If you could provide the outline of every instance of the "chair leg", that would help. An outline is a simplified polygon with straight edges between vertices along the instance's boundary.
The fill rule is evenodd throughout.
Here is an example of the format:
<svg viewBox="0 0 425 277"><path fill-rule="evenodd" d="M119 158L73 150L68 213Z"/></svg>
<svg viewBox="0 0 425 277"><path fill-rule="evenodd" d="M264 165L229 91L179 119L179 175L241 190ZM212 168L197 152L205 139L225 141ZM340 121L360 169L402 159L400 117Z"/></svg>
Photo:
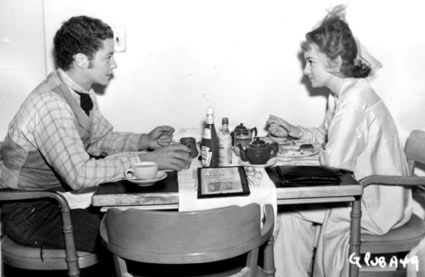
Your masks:
<svg viewBox="0 0 425 277"><path fill-rule="evenodd" d="M321 231L322 230L321 225L317 224L313 224L316 226L316 232L314 246L312 256L311 266L310 271L310 277L313 277L314 275L314 269L316 254L318 244Z"/></svg>
<svg viewBox="0 0 425 277"><path fill-rule="evenodd" d="M248 251L247 257L246 266L251 269L252 269L250 276L256 276L256 270L258 262L258 252L259 252L258 248L253 250L249 252Z"/></svg>
<svg viewBox="0 0 425 277"><path fill-rule="evenodd" d="M318 248L314 247L313 249L313 253L312 258L311 267L309 276L312 277L314 277L314 268L316 253L316 249Z"/></svg>
<svg viewBox="0 0 425 277"><path fill-rule="evenodd" d="M66 258L66 262L68 266L68 277L80 277L80 270L78 262L78 258L76 249L74 239L69 206L61 204L60 206L62 221L62 231L64 238L65 244Z"/></svg>
<svg viewBox="0 0 425 277"><path fill-rule="evenodd" d="M361 197L357 197L353 203L351 213L350 235L349 248L349 255L353 254L355 258L356 257L360 257L360 251L361 241L360 237L361 227ZM351 263L349 265L349 277L359 277L359 268L355 264Z"/></svg>
<svg viewBox="0 0 425 277"><path fill-rule="evenodd" d="M3 268L2 251L1 242L3 237L2 228L1 211L1 207L0 209L0 276L4 276Z"/></svg>
<svg viewBox="0 0 425 277"><path fill-rule="evenodd" d="M117 276L118 277L132 277L132 275L128 273L127 265L125 260L118 256L114 255L113 258L116 270Z"/></svg>
<svg viewBox="0 0 425 277"><path fill-rule="evenodd" d="M264 260L263 267L262 271L266 277L274 277L276 271L274 263L274 252L273 248L274 244L274 238L272 235L264 247Z"/></svg>

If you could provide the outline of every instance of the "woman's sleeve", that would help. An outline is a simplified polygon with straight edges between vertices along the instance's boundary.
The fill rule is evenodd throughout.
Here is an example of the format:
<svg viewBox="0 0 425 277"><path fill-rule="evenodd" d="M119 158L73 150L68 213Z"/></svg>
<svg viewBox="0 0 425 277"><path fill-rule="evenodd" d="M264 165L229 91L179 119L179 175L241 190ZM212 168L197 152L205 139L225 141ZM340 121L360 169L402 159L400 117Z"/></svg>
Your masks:
<svg viewBox="0 0 425 277"><path fill-rule="evenodd" d="M325 165L354 171L358 157L365 148L367 143L368 131L366 116L366 107L358 93L350 93L352 97L348 97L339 103L334 116L328 127L326 148L321 154L320 158L321 164Z"/></svg>
<svg viewBox="0 0 425 277"><path fill-rule="evenodd" d="M328 106L325 117L323 123L320 127L312 128L306 128L299 126L298 126L301 130L303 134L302 137L303 140L311 141L313 143L317 143L321 144L326 142L327 141L327 137L328 129L330 125L335 112L335 105L336 99L331 93L328 98Z"/></svg>

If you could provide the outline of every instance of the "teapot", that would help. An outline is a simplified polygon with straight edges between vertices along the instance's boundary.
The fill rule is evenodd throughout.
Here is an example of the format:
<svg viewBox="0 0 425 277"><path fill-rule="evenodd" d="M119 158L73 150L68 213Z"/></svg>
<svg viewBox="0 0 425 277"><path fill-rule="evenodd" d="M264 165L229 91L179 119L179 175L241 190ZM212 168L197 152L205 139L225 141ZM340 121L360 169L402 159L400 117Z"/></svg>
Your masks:
<svg viewBox="0 0 425 277"><path fill-rule="evenodd" d="M240 143L244 148L247 147L252 140L252 138L257 136L257 128L255 127L251 129L246 128L243 124L242 122L240 125L236 126L233 132L232 133L233 145L236 146Z"/></svg>
<svg viewBox="0 0 425 277"><path fill-rule="evenodd" d="M254 141L250 143L248 147L244 149L240 142L237 145L240 151L240 156L242 161L247 161L253 164L266 164L268 160L276 156L278 152L279 148L279 144L276 142L269 144L262 140L257 136Z"/></svg>

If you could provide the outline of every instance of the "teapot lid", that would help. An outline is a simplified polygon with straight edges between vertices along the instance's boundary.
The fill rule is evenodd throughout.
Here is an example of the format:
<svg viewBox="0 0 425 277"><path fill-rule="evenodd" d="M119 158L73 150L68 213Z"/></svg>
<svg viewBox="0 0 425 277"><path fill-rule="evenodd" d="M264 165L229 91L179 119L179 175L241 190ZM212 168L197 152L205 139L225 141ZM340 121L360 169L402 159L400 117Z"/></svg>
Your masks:
<svg viewBox="0 0 425 277"><path fill-rule="evenodd" d="M260 139L259 137L255 137L254 141L253 141L249 144L255 147L263 147L267 144L266 143L265 141Z"/></svg>
<svg viewBox="0 0 425 277"><path fill-rule="evenodd" d="M244 123L240 123L239 125L235 127L235 132L250 131L242 124Z"/></svg>

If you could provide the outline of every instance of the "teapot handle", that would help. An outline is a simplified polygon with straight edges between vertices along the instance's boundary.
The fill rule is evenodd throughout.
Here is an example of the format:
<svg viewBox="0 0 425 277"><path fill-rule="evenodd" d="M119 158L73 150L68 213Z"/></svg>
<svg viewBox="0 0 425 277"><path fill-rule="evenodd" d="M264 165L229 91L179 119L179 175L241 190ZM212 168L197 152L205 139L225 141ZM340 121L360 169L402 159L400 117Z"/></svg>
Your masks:
<svg viewBox="0 0 425 277"><path fill-rule="evenodd" d="M258 131L257 133L257 128L255 127L249 130L251 131L250 132L255 134L251 137L257 137Z"/></svg>
<svg viewBox="0 0 425 277"><path fill-rule="evenodd" d="M276 157L279 151L279 144L277 142L273 142L271 145L271 149L270 154L271 157Z"/></svg>
<svg viewBox="0 0 425 277"><path fill-rule="evenodd" d="M241 160L243 161L247 161L249 159L247 159L245 151L246 151L241 144L242 143L238 143L236 146L239 148L239 152Z"/></svg>

